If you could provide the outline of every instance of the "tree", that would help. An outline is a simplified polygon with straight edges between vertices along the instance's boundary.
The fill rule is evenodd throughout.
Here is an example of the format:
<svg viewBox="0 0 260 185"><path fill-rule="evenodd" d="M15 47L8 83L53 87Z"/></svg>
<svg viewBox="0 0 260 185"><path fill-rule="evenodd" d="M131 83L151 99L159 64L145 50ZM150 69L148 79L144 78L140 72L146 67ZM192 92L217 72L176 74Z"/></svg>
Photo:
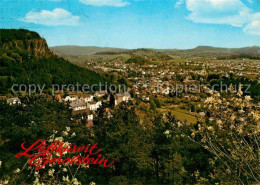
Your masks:
<svg viewBox="0 0 260 185"><path fill-rule="evenodd" d="M192 138L210 152L216 156L212 162L213 166L215 166L215 176L225 182L230 182L244 184L256 183L260 181L259 160L259 145L260 147L259 138L260 134L258 125L260 116L259 115L259 111L255 110L251 102L251 97L247 96L243 97L242 88L240 87L236 95L228 98L224 98L218 93L214 93L210 90L211 96L206 99L205 103L210 113L211 122L209 119L206 123L200 122L197 129L192 133Z"/></svg>
<svg viewBox="0 0 260 185"><path fill-rule="evenodd" d="M195 105L193 103L190 108L191 108L191 112L195 112Z"/></svg>
<svg viewBox="0 0 260 185"><path fill-rule="evenodd" d="M100 145L107 157L115 160L115 166L114 170L107 172L103 172L109 177L115 176L117 177L124 176L128 178L135 176L139 177L141 182L143 180L142 176L147 177L146 181L150 177L152 168L151 159L150 161L149 153L151 145L149 143L149 129L144 125L140 125L138 117L135 113L134 109L128 107L126 103L122 103L119 107L115 109L112 118L108 119L104 117L99 117L94 120L94 127L95 139Z"/></svg>
<svg viewBox="0 0 260 185"><path fill-rule="evenodd" d="M44 97L26 97L21 99L23 105L17 105L9 106L6 102L0 101L0 109L5 111L0 111L0 138L1 142L0 147L0 160L5 162L2 166L0 173L0 177L8 176L13 173L13 172L17 167L22 168L22 166L27 161L24 159L17 159L13 156L18 153L21 149L20 145L24 142L30 142L35 141L42 138L48 138L53 132L53 130L60 131L71 124L70 116L71 118L70 112L66 105L60 103L56 100L50 100ZM29 173L24 173L19 175L21 179L25 178Z"/></svg>
<svg viewBox="0 0 260 185"><path fill-rule="evenodd" d="M155 100L154 98L154 103L155 103L157 108L161 108L161 104L160 101L156 98Z"/></svg>
<svg viewBox="0 0 260 185"><path fill-rule="evenodd" d="M115 98L114 94L111 93L110 95L109 104L110 107L114 107L115 105Z"/></svg>
<svg viewBox="0 0 260 185"><path fill-rule="evenodd" d="M152 99L151 98L150 105L150 109L154 111L156 111L156 105Z"/></svg>

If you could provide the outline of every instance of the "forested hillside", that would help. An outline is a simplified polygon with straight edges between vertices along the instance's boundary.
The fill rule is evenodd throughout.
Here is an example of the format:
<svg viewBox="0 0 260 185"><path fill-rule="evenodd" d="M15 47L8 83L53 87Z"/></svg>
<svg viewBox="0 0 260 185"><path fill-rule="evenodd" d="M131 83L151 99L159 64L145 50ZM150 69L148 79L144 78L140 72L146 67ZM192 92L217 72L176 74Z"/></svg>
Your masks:
<svg viewBox="0 0 260 185"><path fill-rule="evenodd" d="M81 84L89 84L87 85L97 84L100 82L104 84L106 80L100 75L92 71L85 69L79 67L70 63L62 58L57 56L50 51L47 44L45 40L40 37L38 33L25 30L13 30L1 29L0 32L0 93L4 94L9 92L12 84L34 84L41 85L45 84L47 88L52 86L50 84L76 84L77 82Z"/></svg>

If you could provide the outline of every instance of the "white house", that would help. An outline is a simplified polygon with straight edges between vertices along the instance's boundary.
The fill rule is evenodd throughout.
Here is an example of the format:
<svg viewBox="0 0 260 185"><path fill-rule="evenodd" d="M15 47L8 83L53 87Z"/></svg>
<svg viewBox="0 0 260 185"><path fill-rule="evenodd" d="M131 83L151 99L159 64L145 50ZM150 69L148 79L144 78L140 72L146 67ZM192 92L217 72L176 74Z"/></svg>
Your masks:
<svg viewBox="0 0 260 185"><path fill-rule="evenodd" d="M98 101L96 104L97 108L100 108L102 105L102 101Z"/></svg>
<svg viewBox="0 0 260 185"><path fill-rule="evenodd" d="M149 101L150 99L150 98L145 96L144 94L142 97L143 102L144 101Z"/></svg>
<svg viewBox="0 0 260 185"><path fill-rule="evenodd" d="M75 101L71 103L70 102L70 106L73 110L74 111L78 111L87 109L87 105L86 102L82 101Z"/></svg>
<svg viewBox="0 0 260 185"><path fill-rule="evenodd" d="M64 100L68 102L73 102L78 100L78 97L75 95L68 95L70 96L66 96Z"/></svg>
<svg viewBox="0 0 260 185"><path fill-rule="evenodd" d="M94 95L88 94L84 94L80 96L80 100L87 102L85 103L93 101Z"/></svg>
<svg viewBox="0 0 260 185"><path fill-rule="evenodd" d="M87 108L88 108L92 111L96 111L98 109L97 104L95 101L92 101L87 103Z"/></svg>
<svg viewBox="0 0 260 185"><path fill-rule="evenodd" d="M85 99L85 102L89 102L93 101L94 96L92 95L87 95Z"/></svg>
<svg viewBox="0 0 260 185"><path fill-rule="evenodd" d="M95 93L95 96L98 97L102 97L108 93L105 89L104 91L100 91Z"/></svg>
<svg viewBox="0 0 260 185"><path fill-rule="evenodd" d="M170 93L170 88L168 86L167 88L163 88L162 90L162 94L167 95L171 94Z"/></svg>
<svg viewBox="0 0 260 185"><path fill-rule="evenodd" d="M21 103L20 99L17 97L13 98L9 98L7 99L7 103L10 105L16 105L14 104L20 105Z"/></svg>
<svg viewBox="0 0 260 185"><path fill-rule="evenodd" d="M206 116L205 112L201 112L199 113L200 117L205 117Z"/></svg>
<svg viewBox="0 0 260 185"><path fill-rule="evenodd" d="M131 100L131 96L127 91L126 93L120 94L116 94L115 101L115 105L117 105L121 103L122 102L127 102Z"/></svg>
<svg viewBox="0 0 260 185"><path fill-rule="evenodd" d="M88 121L93 121L94 117L93 114L89 114L88 117Z"/></svg>

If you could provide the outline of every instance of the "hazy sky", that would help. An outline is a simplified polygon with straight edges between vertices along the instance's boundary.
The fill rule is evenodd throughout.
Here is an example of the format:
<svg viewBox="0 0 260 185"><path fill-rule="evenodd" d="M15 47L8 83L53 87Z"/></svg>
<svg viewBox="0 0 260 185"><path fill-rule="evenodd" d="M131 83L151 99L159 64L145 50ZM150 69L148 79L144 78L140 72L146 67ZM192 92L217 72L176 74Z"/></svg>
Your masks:
<svg viewBox="0 0 260 185"><path fill-rule="evenodd" d="M47 40L49 46L66 45L99 46L126 48L192 48L201 45L224 47L260 46L260 0L0 0L0 28L23 28L36 31Z"/></svg>

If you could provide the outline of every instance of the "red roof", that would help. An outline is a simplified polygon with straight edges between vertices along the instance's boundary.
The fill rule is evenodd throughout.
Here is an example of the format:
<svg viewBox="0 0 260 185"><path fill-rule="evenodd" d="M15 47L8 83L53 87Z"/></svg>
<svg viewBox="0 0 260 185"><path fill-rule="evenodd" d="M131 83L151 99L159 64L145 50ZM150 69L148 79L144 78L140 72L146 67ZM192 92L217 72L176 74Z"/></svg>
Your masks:
<svg viewBox="0 0 260 185"><path fill-rule="evenodd" d="M89 120L86 125L87 128L89 128L93 127L93 121L91 120Z"/></svg>

